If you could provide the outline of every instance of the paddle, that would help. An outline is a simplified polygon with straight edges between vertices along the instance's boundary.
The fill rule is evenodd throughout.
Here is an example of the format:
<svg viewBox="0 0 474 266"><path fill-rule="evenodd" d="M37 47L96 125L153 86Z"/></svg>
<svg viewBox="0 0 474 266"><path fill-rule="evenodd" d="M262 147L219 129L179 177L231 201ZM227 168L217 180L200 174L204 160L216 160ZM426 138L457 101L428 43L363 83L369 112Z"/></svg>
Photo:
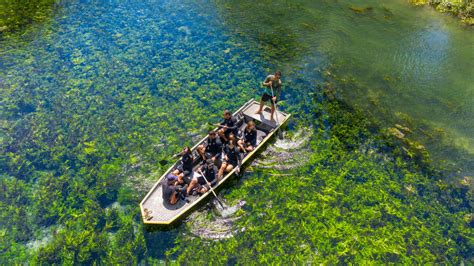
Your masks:
<svg viewBox="0 0 474 266"><path fill-rule="evenodd" d="M217 123L206 122L208 123L208 124L214 126L219 127L223 127L225 126Z"/></svg>
<svg viewBox="0 0 474 266"><path fill-rule="evenodd" d="M169 162L168 160L164 159L163 159L159 161L160 165L163 165L161 166L168 164ZM171 158L173 159L179 157L182 153L181 151L180 153L174 154Z"/></svg>
<svg viewBox="0 0 474 266"><path fill-rule="evenodd" d="M222 208L225 209L224 205L222 203L215 192L214 191L210 183L207 179L203 172L199 168L199 172L203 177L208 184L210 188L211 191L215 197Z"/></svg>
<svg viewBox="0 0 474 266"><path fill-rule="evenodd" d="M241 160L239 157L238 164L236 171L237 175L241 176L239 175L241 175L241 170L240 172L241 168Z"/></svg>
<svg viewBox="0 0 474 266"><path fill-rule="evenodd" d="M276 101L273 100L274 94L273 88L271 82L270 85L272 96L272 100L275 108L274 109L274 113L276 120L277 125L281 124L279 123L278 114L277 105ZM282 131L280 130L279 129L278 134L279 139L283 139Z"/></svg>

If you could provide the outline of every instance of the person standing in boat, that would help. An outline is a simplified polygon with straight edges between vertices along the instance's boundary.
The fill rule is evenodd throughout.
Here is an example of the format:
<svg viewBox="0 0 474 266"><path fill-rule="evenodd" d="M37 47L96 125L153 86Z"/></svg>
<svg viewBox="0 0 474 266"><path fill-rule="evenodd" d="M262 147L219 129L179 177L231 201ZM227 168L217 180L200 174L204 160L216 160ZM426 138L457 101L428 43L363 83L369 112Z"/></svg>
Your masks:
<svg viewBox="0 0 474 266"><path fill-rule="evenodd" d="M276 71L272 76L272 74L268 75L262 84L262 85L266 87L265 91L264 92L261 97L260 104L260 106L256 114L261 114L263 109L264 102L269 101L270 99L271 105L271 112L270 121L274 121L273 115L274 115L275 108L275 104L277 103L281 93L281 88L282 84L281 77L281 73L280 71Z"/></svg>

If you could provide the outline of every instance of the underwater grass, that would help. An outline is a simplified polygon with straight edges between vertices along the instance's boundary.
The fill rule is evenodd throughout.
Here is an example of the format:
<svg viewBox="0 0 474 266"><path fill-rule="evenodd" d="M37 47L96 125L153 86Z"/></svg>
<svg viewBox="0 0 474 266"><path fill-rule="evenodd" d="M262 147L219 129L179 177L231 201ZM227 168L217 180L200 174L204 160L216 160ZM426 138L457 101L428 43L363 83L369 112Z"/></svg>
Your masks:
<svg viewBox="0 0 474 266"><path fill-rule="evenodd" d="M57 0L28 0L24 1L6 0L2 0L0 3L0 37L12 34L16 34L29 28L34 24L48 22L60 6Z"/></svg>
<svg viewBox="0 0 474 266"><path fill-rule="evenodd" d="M310 263L344 264L349 263L458 263L469 261L473 235L470 208L472 201L472 189L462 184L451 185L441 181L442 175L405 158L400 146L389 136L374 131L377 127L359 110L350 108L337 100L326 99L323 103L330 122L322 124L322 116L315 120L321 122L315 126L315 134L311 136L309 160L303 167L288 170L283 175L274 170L259 170L244 180L225 197L230 201L245 198L247 205L237 222L238 232L234 238L216 241L190 236L177 239L176 246L168 255L183 262L191 258L199 263L227 264L235 262L245 264Z"/></svg>
<svg viewBox="0 0 474 266"><path fill-rule="evenodd" d="M30 41L12 35L1 41L0 104L1 129L0 182L0 237L0 262L4 264L22 263L43 264L134 264L165 259L180 262L188 261L243 264L305 262L350 263L459 263L472 260L472 191L468 179L464 184L449 182L427 161L423 152L413 158L403 149L406 144L384 132L383 127L356 108L352 108L337 99L337 85L317 77L333 69L322 67L311 76L300 66L291 67L291 61L309 52L285 28L279 29L288 35L263 35L263 41L254 41L245 34L231 36L221 25L221 20L202 4L163 1L158 5L122 3L111 8L109 4L94 3L64 5L69 15L46 27L44 36ZM305 164L297 169L260 169L256 167L223 195L231 203L245 198L247 205L237 214L242 216L235 224L239 231L234 238L213 242L191 235L186 225L180 224L166 231L150 231L141 224L138 203L167 166L160 166L158 162L207 133L203 123L220 120L222 109L234 110L249 98L258 96L258 84L267 73L281 67L284 73L287 89L280 107L293 114L289 135L297 128L312 127L312 133ZM284 58L281 66L266 59ZM307 66L312 71L318 64L310 61ZM32 29L25 32L34 36L39 33ZM308 23L307 31L316 30ZM209 223L215 218L209 213Z"/></svg>
<svg viewBox="0 0 474 266"><path fill-rule="evenodd" d="M151 9L149 19L171 14L157 26L128 15L129 8L118 7L112 15L102 17L110 23L129 26L108 29L118 32L100 34L105 26L104 21L95 19L110 10L107 4L65 6L78 9L62 20L63 26L51 25L54 33L34 42L13 36L2 41L3 51L1 81L2 152L0 166L2 170L1 187L2 228L1 261L5 263L57 263L74 262L88 264L104 261L111 263L137 262L147 254L144 233L139 217L138 202L155 179L151 172L159 172L163 169L158 162L193 141L193 137L201 137L207 130L200 126L210 121L219 121L224 109L233 110L254 95L253 77L257 71L228 39L220 37L217 24L203 35L200 27L205 19L171 3ZM150 27L148 37L142 34L143 24ZM212 40L213 49L202 45L205 40ZM227 101L224 95L233 95L234 101ZM228 69L240 69L231 75ZM171 9L182 14L167 12ZM114 21L119 16L123 21Z"/></svg>

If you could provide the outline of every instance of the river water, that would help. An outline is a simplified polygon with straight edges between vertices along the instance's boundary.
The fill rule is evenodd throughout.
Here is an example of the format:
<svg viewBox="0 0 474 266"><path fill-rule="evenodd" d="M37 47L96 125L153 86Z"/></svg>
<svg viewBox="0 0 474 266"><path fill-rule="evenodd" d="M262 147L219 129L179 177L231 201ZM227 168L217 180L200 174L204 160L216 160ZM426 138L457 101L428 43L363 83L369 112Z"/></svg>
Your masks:
<svg viewBox="0 0 474 266"><path fill-rule="evenodd" d="M457 176L472 176L474 171L474 36L472 28L461 25L455 18L437 13L429 8L415 8L406 1L267 1L255 3L251 1L146 1L88 1L62 2L51 20L32 26L20 34L5 35L0 38L0 86L2 97L2 122L8 130L1 131L2 146L9 152L25 157L32 171L15 170L11 160L1 160L6 174L24 180L28 184L36 184L36 172L50 171L82 182L88 178L86 172L99 176L105 163L119 165L124 168L111 173L116 177L106 185L113 188L109 194L96 196L102 207L110 209L115 201L128 206L127 211L137 213L136 205L164 169L156 162L178 150L181 145L190 144L206 132L204 122L218 120L222 109L235 109L250 98L259 96L259 83L276 68L282 70L284 89L281 108L294 114L288 130L293 142L303 144L295 148L289 143L277 143L251 167L243 180L260 177L268 166L277 163L283 171L306 164L305 155L310 153L308 139L301 130L312 133L312 122L307 119L313 107L312 97L321 93L323 83L335 89L338 97L351 106L362 109L367 116L380 121L383 130L397 124L409 129L409 139L426 147L434 164L446 167ZM144 227L142 236L147 249L146 255L137 250L136 258L142 259L147 256L163 259L166 251L176 247L175 242L182 235L193 235L193 227L181 224L174 228L154 230ZM59 227L63 220L51 218L31 230L38 231L28 243L44 239L48 229ZM291 156L292 150L301 160L287 164L271 157ZM226 224L225 239L245 229ZM211 215L207 208L194 213L192 217ZM85 152L85 157L75 158L74 152ZM97 183L87 181L92 190ZM230 194L230 198L248 199ZM253 209L242 205L245 212ZM22 150L32 154L23 155Z"/></svg>

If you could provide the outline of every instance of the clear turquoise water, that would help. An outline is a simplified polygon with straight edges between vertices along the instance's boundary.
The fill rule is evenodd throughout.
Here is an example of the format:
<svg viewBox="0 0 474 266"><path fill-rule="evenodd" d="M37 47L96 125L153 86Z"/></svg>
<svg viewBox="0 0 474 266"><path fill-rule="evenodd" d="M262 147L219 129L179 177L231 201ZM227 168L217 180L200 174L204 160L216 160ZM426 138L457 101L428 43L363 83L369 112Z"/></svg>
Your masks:
<svg viewBox="0 0 474 266"><path fill-rule="evenodd" d="M318 70L330 67L330 72L340 87L339 92L348 103L360 106L373 116L378 117L389 127L397 123L411 127L414 132L411 137L426 145L432 156L437 162L452 159L449 163L460 163L466 174L471 174L473 170L472 160L474 153L474 117L473 113L474 99L474 36L472 27L463 26L455 18L437 13L429 8L414 8L406 1L299 1L292 3L279 3L274 9L266 7L268 3L252 4L231 4L224 1L229 8L222 11L223 19L237 32L242 31L261 50L272 55L271 64L283 69L288 75L290 92L302 79L316 84L320 79ZM272 45L272 39L282 43L280 47ZM311 92L313 86L306 86L303 93ZM278 54L277 50L286 50L287 54ZM368 9L361 13L352 9ZM456 147L457 152L445 147ZM261 14L259 10L267 10L266 14ZM290 11L281 12L282 8ZM426 131L440 134L431 134Z"/></svg>
<svg viewBox="0 0 474 266"><path fill-rule="evenodd" d="M342 88L337 92L348 103L365 108L369 113L385 122L387 127L400 122L414 131L413 138L425 145L435 160L446 161L458 167L463 174L472 175L474 150L474 75L473 30L459 24L456 19L425 9L414 8L404 1L303 1L295 3L272 2L278 8L268 9L269 17L260 14L269 3L256 4L248 3L165 1L122 1L98 2L64 2L50 23L37 25L20 36L0 38L0 87L2 99L19 103L14 116L2 117L2 121L23 121L27 127L18 122L16 134L2 132L2 144L13 138L13 143L25 143L25 147L38 149L32 125L39 121L62 128L70 146L99 137L99 129L120 142L104 153L111 158L131 157L136 164L137 172L117 179L117 185L127 187L139 198L144 195L154 180L150 173L163 171L156 162L177 150L180 145L193 143L192 136L205 134L201 123L217 118L223 108L234 109L251 97L257 97L259 93L256 89L265 75L277 68L282 70L285 87L282 108L295 114L289 128L311 124L306 115L312 107L310 97L318 92L317 84L323 83L325 70L329 68L333 82ZM187 230L180 224L176 230L143 231L149 255L162 259L165 250L173 247L175 239ZM123 204L135 207L137 202L120 194L103 200L104 206L123 196ZM351 6L373 8L362 15L351 10ZM46 163L37 163L37 169L52 170ZM34 111L45 112L45 117L34 117ZM439 137L429 137L430 132L444 132ZM74 131L73 122L78 122L81 130ZM10 112L11 105L1 107ZM44 158L55 157L55 151ZM56 133L39 130L46 135ZM105 146L109 140L99 139ZM282 39L272 43L272 37ZM55 226L46 222L43 226Z"/></svg>

